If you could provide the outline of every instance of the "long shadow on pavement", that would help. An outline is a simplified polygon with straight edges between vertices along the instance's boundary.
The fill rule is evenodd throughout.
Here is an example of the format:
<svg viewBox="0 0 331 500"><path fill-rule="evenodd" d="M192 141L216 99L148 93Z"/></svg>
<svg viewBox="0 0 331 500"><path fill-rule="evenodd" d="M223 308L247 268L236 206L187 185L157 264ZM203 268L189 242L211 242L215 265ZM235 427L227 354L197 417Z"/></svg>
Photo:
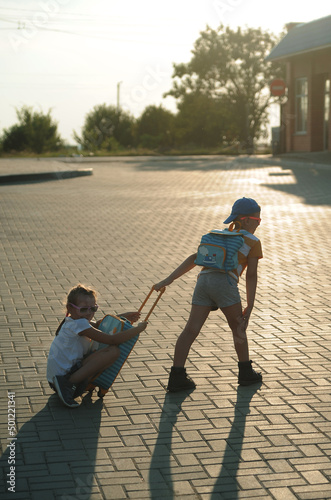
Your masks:
<svg viewBox="0 0 331 500"><path fill-rule="evenodd" d="M217 171L226 170L242 170L247 169L247 165L241 161L237 161L235 157L221 156L215 159L211 158L202 158L198 157L176 157L176 159L168 159L162 156L162 160L152 159L143 161L137 164L135 168L140 171L150 172L161 171L170 171L174 170L179 171L202 171L219 170Z"/></svg>
<svg viewBox="0 0 331 500"><path fill-rule="evenodd" d="M213 489L210 499L215 500L222 498L227 498L233 500L239 499L238 494L239 489L237 479L237 475L240 463L245 432L246 419L250 412L250 404L253 397L262 385L257 384L249 387L238 387L235 408L234 418L228 438L226 440L226 445L223 457L220 459L221 467L220 472ZM177 419L178 415L181 411L181 405L189 394L188 392L179 394L166 394L162 410L159 426L159 431L150 466L149 475L149 487L152 500L158 500L165 497L169 500L176 498L176 494L171 477L171 456L173 432Z"/></svg>
<svg viewBox="0 0 331 500"><path fill-rule="evenodd" d="M214 486L210 499L217 500L224 498L235 500L239 498L238 493L239 489L237 479L237 475L241 458L243 444L245 433L246 419L250 412L250 403L254 395L258 391L262 384L258 384L248 387L244 387L238 386L237 391L237 398L235 408L234 418L228 438L226 440L226 445L222 461L221 468L218 478Z"/></svg>
<svg viewBox="0 0 331 500"><path fill-rule="evenodd" d="M292 167L285 167L283 172L268 174L273 178L277 176L284 178L287 176L294 175L296 182L294 183L281 183L277 184L273 183L264 183L262 185L271 189L297 196L305 203L309 205L331 205L331 193L330 189L331 181L331 169L315 169L307 166L299 167L290 166Z"/></svg>
<svg viewBox="0 0 331 500"><path fill-rule="evenodd" d="M250 412L250 404L253 397L262 385L258 384L250 387L238 387L235 408L234 418L228 438L226 440L226 447L222 458L220 458L221 467L219 475L217 479L210 497L211 500L217 500L221 498L227 498L233 500L239 499L238 493L239 489L237 479L237 475L242 454L242 450L245 433L246 419ZM174 427L177 421L178 414L181 412L181 405L189 394L188 393L176 394L166 394L162 410L158 435L153 454L150 466L149 475L149 487L152 500L158 500L165 497L169 500L176 498L176 493L171 478L171 454L173 434Z"/></svg>
<svg viewBox="0 0 331 500"><path fill-rule="evenodd" d="M158 500L161 498L166 498L170 500L176 497L171 477L171 457L173 430L176 423L178 414L181 412L181 406L185 399L189 396L190 392L182 392L184 393L172 394L166 393L160 419L158 435L151 461L149 472L149 482L150 496L151 500Z"/></svg>
<svg viewBox="0 0 331 500"><path fill-rule="evenodd" d="M90 498L95 487L94 473L103 401L99 399L92 403L90 394L84 397L82 404L79 408L71 410L63 406L55 394L49 397L46 406L21 427L11 448L9 439L8 446L0 460L1 477L1 491L6 493L0 496L3 500L13 498L23 500L30 498L67 499ZM9 469L14 457L15 463L15 493L9 489L8 478Z"/></svg>
<svg viewBox="0 0 331 500"><path fill-rule="evenodd" d="M315 168L303 163L302 167L293 165L289 162L284 166L276 161L274 165L268 162L264 163L260 160L255 163L251 159L246 161L243 157L220 156L215 158L211 157L177 157L172 159L165 157L147 159L136 164L135 169L147 172L163 171L163 172L175 170L180 171L223 171L244 170L258 168L262 169L276 166L284 170L281 172L268 174L273 178L276 176L282 177L292 175L296 178L296 183L264 183L261 185L272 189L295 195L304 200L305 203L311 205L331 205L331 193L329 188L331 180L331 169L326 166L319 168Z"/></svg>

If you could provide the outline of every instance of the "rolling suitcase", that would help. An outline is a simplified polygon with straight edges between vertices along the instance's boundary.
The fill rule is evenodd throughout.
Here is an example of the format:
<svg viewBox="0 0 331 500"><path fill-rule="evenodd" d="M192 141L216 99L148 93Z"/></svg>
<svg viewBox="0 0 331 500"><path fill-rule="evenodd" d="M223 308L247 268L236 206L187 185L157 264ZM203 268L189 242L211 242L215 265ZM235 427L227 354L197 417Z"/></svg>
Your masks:
<svg viewBox="0 0 331 500"><path fill-rule="evenodd" d="M120 350L120 355L116 361L112 365L99 375L88 385L87 390L91 392L97 387L99 388L98 393L99 398L103 398L114 382L127 358L131 352L139 337L139 333L136 336L118 346ZM105 333L112 334L118 333L126 330L132 327L132 325L127 319L112 315L106 315L103 319L98 328ZM148 319L165 290L163 287L159 292L157 297L147 315L144 321L147 321ZM152 288L139 309L140 312L150 297L154 289ZM106 344L99 344L98 350L106 346Z"/></svg>

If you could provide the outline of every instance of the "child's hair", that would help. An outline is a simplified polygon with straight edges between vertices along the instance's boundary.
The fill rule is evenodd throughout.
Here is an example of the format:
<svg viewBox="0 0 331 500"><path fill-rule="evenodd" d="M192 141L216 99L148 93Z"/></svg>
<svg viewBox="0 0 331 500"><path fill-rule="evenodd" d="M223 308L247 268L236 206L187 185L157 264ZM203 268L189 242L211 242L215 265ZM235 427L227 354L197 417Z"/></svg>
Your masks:
<svg viewBox="0 0 331 500"><path fill-rule="evenodd" d="M67 304L71 303L75 305L77 305L77 299L79 295L82 295L95 298L96 301L97 297L97 292L94 290L84 285L80 284L78 284L78 285L71 289L68 294L67 299Z"/></svg>

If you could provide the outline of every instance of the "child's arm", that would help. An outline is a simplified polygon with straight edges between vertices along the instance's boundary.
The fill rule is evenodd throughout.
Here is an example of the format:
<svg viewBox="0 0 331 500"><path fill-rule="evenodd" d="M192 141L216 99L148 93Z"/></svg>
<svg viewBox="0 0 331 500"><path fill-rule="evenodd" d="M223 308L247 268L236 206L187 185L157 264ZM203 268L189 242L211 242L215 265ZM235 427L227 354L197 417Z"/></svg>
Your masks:
<svg viewBox="0 0 331 500"><path fill-rule="evenodd" d="M121 332L111 335L103 332L93 327L86 329L79 333L80 336L85 336L99 343L110 345L119 345L125 341L129 340L139 333L146 329L148 322L141 322L137 326Z"/></svg>
<svg viewBox="0 0 331 500"><path fill-rule="evenodd" d="M154 290L158 291L162 288L171 284L172 282L180 277L195 267L196 265L194 262L197 256L197 253L194 253L186 259L180 264L178 268L177 268L166 278L160 282L154 285Z"/></svg>
<svg viewBox="0 0 331 500"><path fill-rule="evenodd" d="M132 323L138 321L141 315L138 311L133 311L135 312L126 312L118 314L119 317L123 317L125 318Z"/></svg>
<svg viewBox="0 0 331 500"><path fill-rule="evenodd" d="M119 317L123 317L129 321L129 322L134 323L139 320L139 319L141 315L142 314L137 311L133 311L135 312L130 312L120 313L116 315ZM91 321L90 323L94 328L98 329L100 325L103 320L103 318L97 321Z"/></svg>
<svg viewBox="0 0 331 500"><path fill-rule="evenodd" d="M246 291L247 307L244 309L243 314L244 319L248 322L251 313L254 305L256 291L257 285L257 276L258 258L254 257L248 258L248 261L246 275Z"/></svg>

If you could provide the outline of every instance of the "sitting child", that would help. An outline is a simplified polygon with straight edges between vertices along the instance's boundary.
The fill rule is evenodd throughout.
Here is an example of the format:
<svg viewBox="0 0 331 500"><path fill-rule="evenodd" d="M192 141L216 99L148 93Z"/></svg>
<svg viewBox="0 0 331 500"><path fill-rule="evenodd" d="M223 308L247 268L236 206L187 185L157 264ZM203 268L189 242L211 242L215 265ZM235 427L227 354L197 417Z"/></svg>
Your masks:
<svg viewBox="0 0 331 500"><path fill-rule="evenodd" d="M66 317L60 326L50 348L47 366L47 378L51 388L55 390L64 404L72 408L79 406L75 398L83 393L90 381L114 363L120 354L119 345L146 329L148 322L141 322L137 326L111 336L97 329L102 320L96 322L92 320L98 308L96 301L97 296L95 291L80 284L71 289L67 297L66 310ZM140 314L136 312L119 314L133 323L139 319ZM90 349L94 340L108 346L94 352Z"/></svg>

